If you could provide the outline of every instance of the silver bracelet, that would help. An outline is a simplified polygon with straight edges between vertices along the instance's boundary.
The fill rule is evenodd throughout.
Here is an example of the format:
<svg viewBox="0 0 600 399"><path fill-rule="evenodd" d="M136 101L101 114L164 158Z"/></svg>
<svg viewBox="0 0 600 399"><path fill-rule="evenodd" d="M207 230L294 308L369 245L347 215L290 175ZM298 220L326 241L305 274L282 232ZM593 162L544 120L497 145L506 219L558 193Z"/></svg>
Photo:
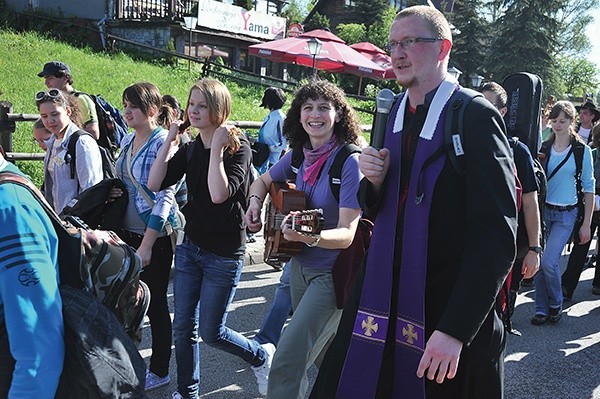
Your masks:
<svg viewBox="0 0 600 399"><path fill-rule="evenodd" d="M249 204L251 199L254 198L256 198L259 202L262 207L263 201L258 195L253 194L248 197L248 204Z"/></svg>

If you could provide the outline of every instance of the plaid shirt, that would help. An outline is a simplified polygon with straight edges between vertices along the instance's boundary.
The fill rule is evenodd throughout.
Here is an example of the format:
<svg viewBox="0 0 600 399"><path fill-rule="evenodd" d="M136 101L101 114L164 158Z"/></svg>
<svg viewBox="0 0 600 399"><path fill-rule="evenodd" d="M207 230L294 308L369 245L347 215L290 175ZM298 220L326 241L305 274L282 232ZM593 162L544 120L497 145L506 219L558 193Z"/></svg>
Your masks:
<svg viewBox="0 0 600 399"><path fill-rule="evenodd" d="M154 202L154 207L150 206L143 195L136 188L135 199L135 206L140 216L146 223L148 227L158 231L163 231L165 223L167 219L173 224L176 209L175 194L176 185L170 186L165 189L155 193L146 188L151 168L163 143L168 135L168 131L159 127L152 132L150 138L138 152L132 156L131 162L132 166L130 172L142 188ZM126 164L126 157L135 136L134 134L129 134L121 140L121 151L117 160L117 173L119 177L127 176Z"/></svg>

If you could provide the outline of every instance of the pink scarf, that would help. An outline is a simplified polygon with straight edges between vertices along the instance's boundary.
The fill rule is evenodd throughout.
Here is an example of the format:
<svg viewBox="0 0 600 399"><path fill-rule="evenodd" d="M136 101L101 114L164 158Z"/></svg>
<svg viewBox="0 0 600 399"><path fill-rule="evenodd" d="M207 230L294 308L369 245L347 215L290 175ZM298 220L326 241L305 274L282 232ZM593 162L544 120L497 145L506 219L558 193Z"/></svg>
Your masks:
<svg viewBox="0 0 600 399"><path fill-rule="evenodd" d="M335 135L333 135L329 140L319 147L315 149L310 149L305 146L303 149L304 156L303 169L304 170L303 181L307 183L312 187L315 183L319 175L324 164L331 153L338 145L337 139Z"/></svg>

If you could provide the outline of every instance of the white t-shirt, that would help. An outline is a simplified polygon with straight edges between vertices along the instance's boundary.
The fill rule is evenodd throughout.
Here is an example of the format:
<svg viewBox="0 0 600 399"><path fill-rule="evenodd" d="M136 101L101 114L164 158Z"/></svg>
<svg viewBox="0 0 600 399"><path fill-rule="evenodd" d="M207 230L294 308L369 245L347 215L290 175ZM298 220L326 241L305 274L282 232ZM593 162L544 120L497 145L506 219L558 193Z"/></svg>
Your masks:
<svg viewBox="0 0 600 399"><path fill-rule="evenodd" d="M591 128L590 129L586 129L582 127L580 127L578 133L585 143L588 143L588 139L590 134Z"/></svg>

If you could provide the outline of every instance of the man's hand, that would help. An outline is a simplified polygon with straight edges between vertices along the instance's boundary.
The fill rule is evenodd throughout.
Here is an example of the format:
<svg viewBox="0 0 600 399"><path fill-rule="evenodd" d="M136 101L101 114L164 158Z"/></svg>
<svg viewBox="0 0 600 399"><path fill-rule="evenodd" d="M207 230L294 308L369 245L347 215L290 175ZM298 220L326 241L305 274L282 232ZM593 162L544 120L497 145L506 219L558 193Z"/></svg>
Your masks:
<svg viewBox="0 0 600 399"><path fill-rule="evenodd" d="M522 268L522 272L523 278L528 279L532 278L536 274L539 269L540 260L539 258L539 254L533 251L528 251L523 261Z"/></svg>
<svg viewBox="0 0 600 399"><path fill-rule="evenodd" d="M381 186L383 183L388 170L390 161L390 154L388 149L384 149L378 150L372 147L368 147L363 149L362 153L359 156L359 169L368 180L374 185Z"/></svg>
<svg viewBox="0 0 600 399"><path fill-rule="evenodd" d="M443 383L445 378L451 379L455 377L457 372L460 355L463 343L451 336L437 330L432 334L427 343L422 357L417 370L417 376L422 379L427 371L426 377L430 380L435 380L439 384Z"/></svg>

